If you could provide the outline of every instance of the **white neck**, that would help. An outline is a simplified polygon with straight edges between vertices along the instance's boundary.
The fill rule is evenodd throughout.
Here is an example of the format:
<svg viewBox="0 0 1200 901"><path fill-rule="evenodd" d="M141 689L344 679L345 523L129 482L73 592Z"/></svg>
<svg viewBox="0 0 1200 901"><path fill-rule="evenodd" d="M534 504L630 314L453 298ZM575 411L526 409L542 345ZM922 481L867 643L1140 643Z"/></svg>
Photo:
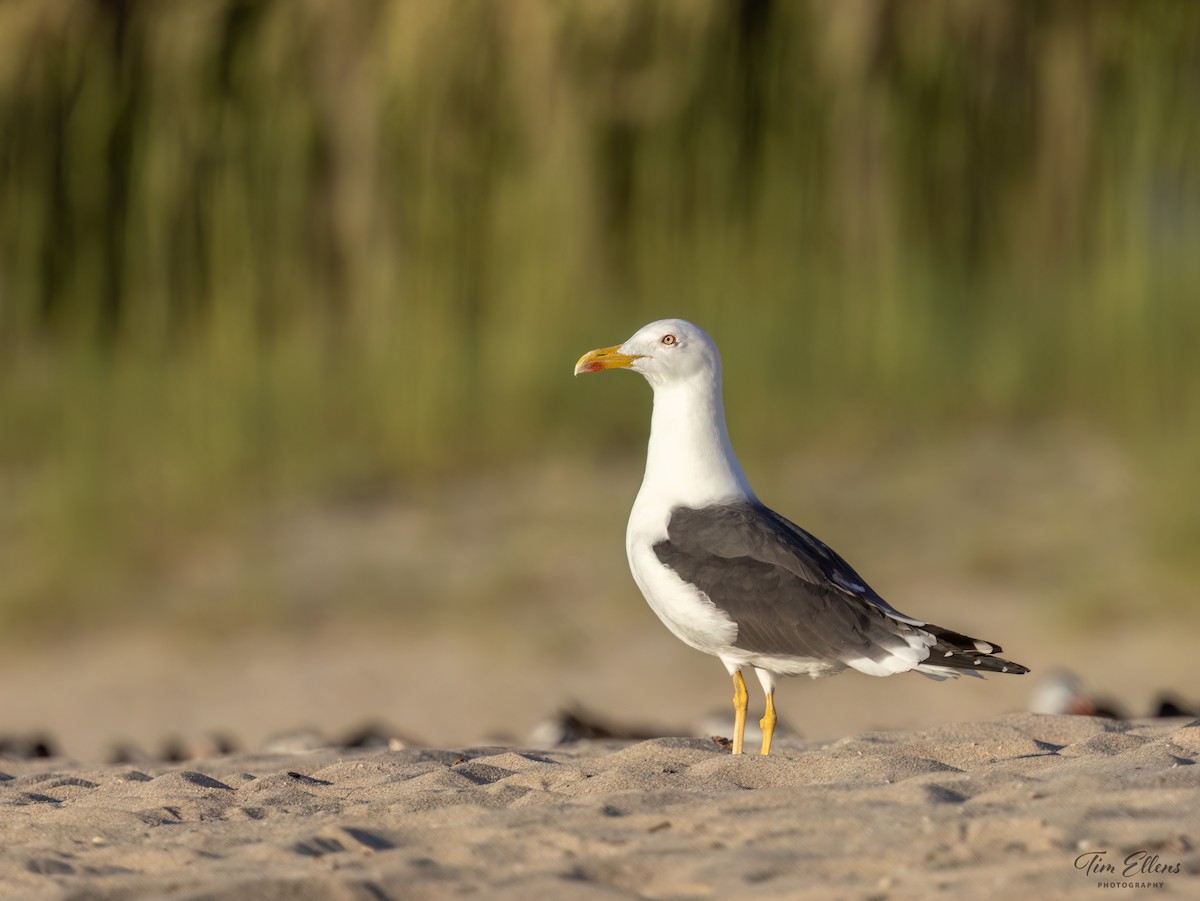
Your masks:
<svg viewBox="0 0 1200 901"><path fill-rule="evenodd" d="M725 423L719 370L700 373L687 381L654 384L654 400L645 476L635 505L672 508L679 506L697 507L754 497L742 469L733 452Z"/></svg>

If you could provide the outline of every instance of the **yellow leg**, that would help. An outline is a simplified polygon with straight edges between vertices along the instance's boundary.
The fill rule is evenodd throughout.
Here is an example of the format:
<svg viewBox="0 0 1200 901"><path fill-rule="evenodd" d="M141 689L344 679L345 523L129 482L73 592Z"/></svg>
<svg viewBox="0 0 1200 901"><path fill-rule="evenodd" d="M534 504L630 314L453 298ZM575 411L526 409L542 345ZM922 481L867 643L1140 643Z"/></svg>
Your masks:
<svg viewBox="0 0 1200 901"><path fill-rule="evenodd" d="M766 710L764 716L760 721L763 736L761 753L764 757L769 754L773 734L777 719L773 699L773 693L766 693Z"/></svg>
<svg viewBox="0 0 1200 901"><path fill-rule="evenodd" d="M734 691L733 701L735 713L735 725L732 754L738 755L743 753L744 734L748 704L748 692L743 678L740 671L733 674Z"/></svg>

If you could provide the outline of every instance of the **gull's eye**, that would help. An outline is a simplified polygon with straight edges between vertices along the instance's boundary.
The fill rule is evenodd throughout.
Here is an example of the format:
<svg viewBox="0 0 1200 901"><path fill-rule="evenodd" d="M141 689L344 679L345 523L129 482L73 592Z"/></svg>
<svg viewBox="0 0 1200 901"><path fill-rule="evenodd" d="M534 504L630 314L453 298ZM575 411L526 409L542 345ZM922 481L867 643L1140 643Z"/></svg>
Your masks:
<svg viewBox="0 0 1200 901"><path fill-rule="evenodd" d="M671 346L677 344L677 339L675 335L671 334L666 334L661 338L661 343L666 346Z"/></svg>

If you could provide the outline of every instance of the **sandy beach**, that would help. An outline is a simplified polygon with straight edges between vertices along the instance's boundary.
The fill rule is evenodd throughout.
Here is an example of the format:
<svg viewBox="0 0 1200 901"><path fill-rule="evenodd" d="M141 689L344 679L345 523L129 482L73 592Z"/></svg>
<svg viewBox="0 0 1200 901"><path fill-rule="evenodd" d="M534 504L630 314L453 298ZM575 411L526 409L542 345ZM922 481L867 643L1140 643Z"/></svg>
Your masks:
<svg viewBox="0 0 1200 901"><path fill-rule="evenodd" d="M705 736L732 729L728 679L717 663L675 641L634 593L619 543L625 507L602 502L637 480L623 469L566 490L566 470L531 474L520 491L483 480L426 505L390 503L337 516L324 509L287 518L243 542L235 532L153 593L155 616L101 630L47 629L41 641L11 647L0 664L0 896L55 899L199 898L786 898L1067 897L1196 896L1200 859L1200 727L1190 718L1124 721L1024 714L1038 680L1064 665L1129 716L1146 716L1165 692L1195 707L1193 633L1185 612L1130 604L1083 622L1066 617L1063 586L1042 574L998 578L971 568L973 548L995 545L991 532L1025 536L1024 500L945 541L932 505L912 541L893 540L911 521L905 494L886 491L894 480L931 497L928 480L848 479L808 466L810 494L872 526L854 541L904 608L1000 642L1032 675L939 683L911 676L787 681L779 691L781 730L772 756L735 758ZM1150 566L1100 548L1137 549L1127 535L1042 524L1053 535L1077 536L1044 552L1114 586L1145 582ZM542 718L575 702L610 723L684 737L547 747L537 743ZM234 602L263 584L287 603L286 627L251 628ZM1110 522L1123 501L1104 492L1082 479L1062 517ZM355 617L364 572L397 599L390 620ZM4 758L3 740L32 741L42 735L54 757ZM372 721L401 748L349 748L350 737ZM1028 499L1063 493L1062 464L1029 481ZM857 497L893 498L889 514L855 515ZM213 736L228 736L235 753L214 757ZM953 481L963 496L974 493L975 475ZM159 618L192 610L168 630ZM607 519L580 517L579 509L607 510ZM988 453L968 473L991 472ZM751 718L761 715L762 696L754 690ZM193 759L170 763L168 745Z"/></svg>
<svg viewBox="0 0 1200 901"><path fill-rule="evenodd" d="M772 757L732 757L719 741L689 738L585 743L544 752L517 747L334 749L288 754L244 754L174 765L81 765L64 759L0 760L0 894L16 898L107 899L129 898L406 899L461 897L512 898L916 898L944 892L967 897L1093 897L1110 884L1120 884L1120 895L1194 897L1200 868L1200 779L1194 766L1200 750L1200 722L1185 719L1135 721L1015 714L994 719L907 732L864 732L826 743L782 739Z"/></svg>

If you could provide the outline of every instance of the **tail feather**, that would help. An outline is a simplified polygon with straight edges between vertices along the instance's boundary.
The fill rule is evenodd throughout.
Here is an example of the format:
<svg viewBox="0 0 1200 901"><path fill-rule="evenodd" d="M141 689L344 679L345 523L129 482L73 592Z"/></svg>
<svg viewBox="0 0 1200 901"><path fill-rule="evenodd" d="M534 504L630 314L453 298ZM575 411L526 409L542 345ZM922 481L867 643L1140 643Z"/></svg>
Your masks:
<svg viewBox="0 0 1200 901"><path fill-rule="evenodd" d="M995 655L1003 650L1001 646L927 623L923 628L937 639L924 663L932 668L967 671L971 673L988 672L1011 674L1024 674L1030 671L1027 667Z"/></svg>

